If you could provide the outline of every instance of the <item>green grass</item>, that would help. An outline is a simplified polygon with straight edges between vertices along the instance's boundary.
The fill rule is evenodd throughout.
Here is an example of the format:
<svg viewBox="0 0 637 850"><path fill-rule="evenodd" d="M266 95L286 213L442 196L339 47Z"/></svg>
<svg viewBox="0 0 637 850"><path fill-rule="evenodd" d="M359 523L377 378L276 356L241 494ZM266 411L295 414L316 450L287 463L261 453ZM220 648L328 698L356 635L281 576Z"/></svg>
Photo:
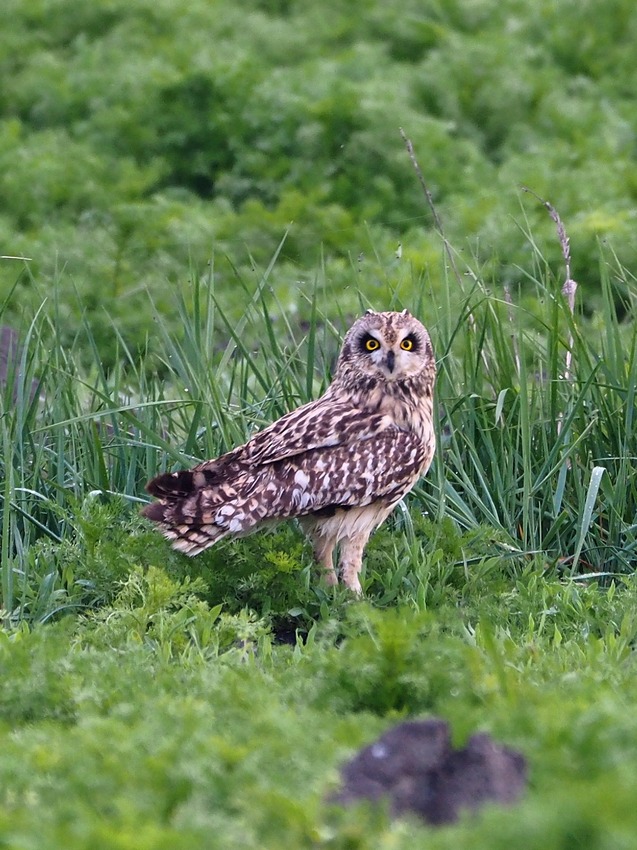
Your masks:
<svg viewBox="0 0 637 850"><path fill-rule="evenodd" d="M55 293L23 331L25 346L0 402L2 485L2 598L0 726L0 847L393 848L429 847L630 848L637 830L633 791L637 780L634 654L637 591L632 566L637 496L633 479L636 354L632 276L603 280L601 316L571 311L538 253L512 303L473 273L450 279L443 302L417 277L410 304L389 290L381 307L410 307L430 328L439 363L437 397L440 448L430 474L372 540L367 551L363 580L366 601L318 585L307 545L293 524L240 541L225 541L192 561L174 552L139 515L145 481L157 472L223 451L325 387L349 315L339 315L321 287L321 274L307 296L307 326L284 319L268 284L277 269L278 251L254 288L243 293L250 304L238 324L226 317L216 294L214 270L176 297L170 323L154 309L158 356L137 357L119 340L118 368L103 370L91 324L82 324L71 347L55 344L60 320ZM457 743L480 728L522 751L529 761L530 787L520 803L436 831L409 820L392 824L380 809L341 810L326 803L343 761L400 718L438 714L449 720ZM169 333L176 315L183 332Z"/></svg>
<svg viewBox="0 0 637 850"><path fill-rule="evenodd" d="M7 618L41 620L64 604L93 604L87 586L63 580L42 552L56 551L87 537L82 520L93 502L105 503L133 524L145 481L162 469L182 466L226 450L286 411L322 392L338 349L338 338L352 317L335 315L318 282L307 295L310 323L296 328L275 303L268 283L276 269L276 254L262 276L238 325L225 317L216 297L214 273L195 281L173 306L183 333L172 337L160 311L155 309L155 327L162 351L160 358L135 358L120 340L119 367L106 373L101 365L91 325L81 326L71 349L55 344L58 317L55 298L44 304L26 331L22 358L0 401L2 417L2 595ZM545 269L526 280L512 305L496 287L488 288L475 277L448 280L447 300L441 303L422 279L411 282L417 296L408 304L389 292L386 307L409 306L430 327L439 363L437 393L440 449L428 476L407 504L435 521L435 530L446 517L457 534L474 533L493 537L492 555L506 559L518 572L530 562L556 568L576 579L592 572L609 578L631 572L636 536L637 493L631 468L637 449L634 420L637 361L635 325L617 315L618 298L631 311L631 292L603 280L603 316L591 320L570 312L557 284ZM397 513L394 524L408 537L414 534L409 512ZM88 351L94 353L91 368L82 367ZM28 389L38 380L39 392L31 399ZM214 554L197 561L205 566Z"/></svg>
<svg viewBox="0 0 637 850"><path fill-rule="evenodd" d="M632 794L637 776L637 727L631 707L637 697L631 647L636 630L634 581L616 593L549 580L530 572L508 586L484 576L456 606L453 592L427 612L406 604L384 612L367 603L350 604L343 616L316 623L306 642L292 647L273 644L267 620L209 610L193 593L198 588L178 585L156 570L131 575L113 606L84 621L4 635L0 646L0 666L5 686L0 701L2 735L0 834L7 847L386 848L437 847L630 848L637 825ZM363 807L344 812L325 803L338 781L338 766L361 746L404 717L434 714L448 718L458 743L479 727L526 753L531 781L522 801L511 809L489 808L483 815L437 831L408 821L391 824L383 813ZM538 610L539 599L551 607Z"/></svg>

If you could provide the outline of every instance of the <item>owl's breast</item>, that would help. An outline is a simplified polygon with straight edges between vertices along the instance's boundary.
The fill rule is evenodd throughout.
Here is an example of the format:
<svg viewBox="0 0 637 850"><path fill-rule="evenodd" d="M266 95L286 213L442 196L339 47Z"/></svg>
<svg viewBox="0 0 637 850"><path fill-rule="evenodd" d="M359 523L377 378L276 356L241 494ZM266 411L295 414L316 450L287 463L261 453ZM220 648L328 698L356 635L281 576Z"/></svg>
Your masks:
<svg viewBox="0 0 637 850"><path fill-rule="evenodd" d="M391 395L379 391L370 395L366 401L366 405L370 411L382 415L382 428L391 428L415 434L425 442L429 442L433 433L433 407L431 397L405 397L397 394Z"/></svg>

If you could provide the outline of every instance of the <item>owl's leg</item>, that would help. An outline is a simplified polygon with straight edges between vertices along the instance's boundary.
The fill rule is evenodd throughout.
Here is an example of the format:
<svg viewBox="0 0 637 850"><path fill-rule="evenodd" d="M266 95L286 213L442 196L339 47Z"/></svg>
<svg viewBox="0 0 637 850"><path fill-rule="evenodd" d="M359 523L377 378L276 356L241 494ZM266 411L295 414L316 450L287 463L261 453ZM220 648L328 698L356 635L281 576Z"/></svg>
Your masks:
<svg viewBox="0 0 637 850"><path fill-rule="evenodd" d="M334 586L338 584L338 580L333 561L334 542L332 539L317 537L313 539L314 547L314 555L317 562L322 569L322 574L328 586Z"/></svg>
<svg viewBox="0 0 637 850"><path fill-rule="evenodd" d="M359 576L362 566L362 561L363 551L369 537L369 533L365 533L342 539L341 543L340 560L339 566L341 575L344 583L348 588L358 595L362 595L362 588L360 584Z"/></svg>
<svg viewBox="0 0 637 850"><path fill-rule="evenodd" d="M334 568L333 555L335 544L335 538L333 534L324 534L319 531L320 527L313 517L302 517L298 519L303 529L313 545L314 558L321 569L321 574L325 577L325 581L328 586L334 586L338 584L338 580L336 572Z"/></svg>

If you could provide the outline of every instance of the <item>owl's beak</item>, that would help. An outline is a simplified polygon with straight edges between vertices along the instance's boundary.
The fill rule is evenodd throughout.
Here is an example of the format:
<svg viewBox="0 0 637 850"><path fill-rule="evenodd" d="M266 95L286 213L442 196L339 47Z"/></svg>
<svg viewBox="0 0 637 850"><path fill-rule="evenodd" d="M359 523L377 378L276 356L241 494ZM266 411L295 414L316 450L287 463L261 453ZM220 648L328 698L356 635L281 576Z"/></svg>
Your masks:
<svg viewBox="0 0 637 850"><path fill-rule="evenodd" d="M385 365L387 370L390 375L393 371L395 366L395 354L393 350L389 350L385 357Z"/></svg>

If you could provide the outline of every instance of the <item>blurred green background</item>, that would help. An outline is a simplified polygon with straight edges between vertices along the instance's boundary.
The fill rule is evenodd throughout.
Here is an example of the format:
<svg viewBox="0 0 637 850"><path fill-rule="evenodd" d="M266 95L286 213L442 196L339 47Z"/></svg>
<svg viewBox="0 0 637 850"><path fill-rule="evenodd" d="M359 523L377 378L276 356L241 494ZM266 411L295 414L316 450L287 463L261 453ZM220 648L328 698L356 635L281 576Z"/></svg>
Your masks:
<svg viewBox="0 0 637 850"><path fill-rule="evenodd" d="M29 315L55 291L59 319L71 337L82 314L90 321L105 364L116 358L109 313L129 346L142 346L154 334L147 292L168 317L174 312L173 291L214 261L217 292L230 313L240 315L249 290L289 229L272 284L284 311L307 311L304 296L320 269L327 296L337 295L344 311L357 306L349 286L360 287L382 307L390 280L408 302L411 287L425 276L434 287L445 281L441 243L398 130L400 126L411 139L447 235L462 259L484 279L522 286L532 253L528 230L558 273L562 259L553 224L540 204L520 190L525 185L555 205L567 226L585 310L596 308L600 255L616 279L637 266L636 212L637 18L632 0L536 0L405 0L397 2L322 0L311 4L289 0L104 0L5 0L0 42L0 253L32 258L27 270L17 261L0 260L0 296L9 300L7 317Z"/></svg>

